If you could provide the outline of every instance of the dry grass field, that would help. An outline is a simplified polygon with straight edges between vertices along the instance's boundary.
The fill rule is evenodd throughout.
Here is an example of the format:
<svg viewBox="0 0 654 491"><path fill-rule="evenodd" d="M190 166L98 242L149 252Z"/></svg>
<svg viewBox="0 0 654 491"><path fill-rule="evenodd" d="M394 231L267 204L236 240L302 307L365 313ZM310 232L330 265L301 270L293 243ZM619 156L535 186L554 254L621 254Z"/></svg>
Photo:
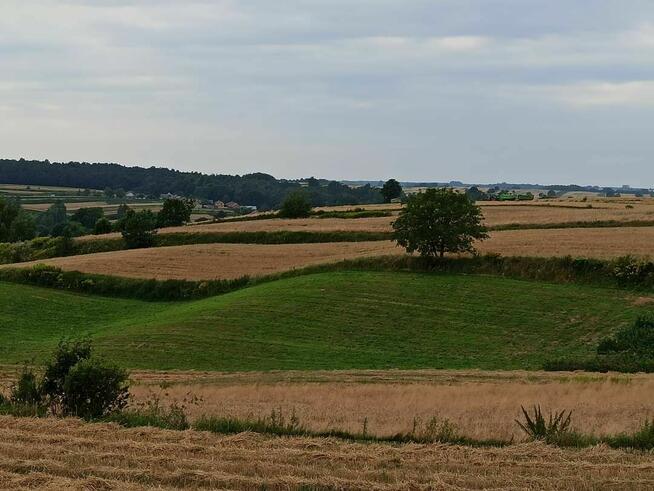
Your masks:
<svg viewBox="0 0 654 491"><path fill-rule="evenodd" d="M305 266L361 257L397 254L403 254L405 250L388 241L369 242L267 245L245 244L206 244L130 250L55 258L27 263L12 264L0 267L14 267L31 266L37 263L49 264L68 270L141 278L205 280L238 278L244 275L258 276L285 271ZM491 233L491 238L477 246L481 253L498 253L508 256L569 256L607 259L628 255L647 257L654 256L654 227L617 228L545 229L502 231ZM239 222L243 224L262 222ZM355 222L359 220L343 220L349 222Z"/></svg>
<svg viewBox="0 0 654 491"><path fill-rule="evenodd" d="M186 406L191 419L206 414L247 418L263 417L281 409L287 415L295 413L302 424L313 430L340 429L360 433L365 419L369 433L380 436L411 432L415 417L424 423L434 417L454 423L458 431L465 436L477 439L498 439L520 441L524 437L514 421L521 417L520 407L541 404L544 410L573 410L573 427L581 432L599 435L634 431L654 415L654 375L577 375L568 373L451 371L422 370L412 371L288 372L227 374L207 373L137 373L132 391L137 401L151 399L155 394L167 403L178 402L194 397L199 398L199 402Z"/></svg>
<svg viewBox="0 0 654 491"><path fill-rule="evenodd" d="M627 209L623 206L597 208L549 206L496 204L482 207L486 225L493 226L516 224L546 224L616 220L623 222L641 220L654 220L654 206L636 206L632 209ZM395 216L352 219L333 218L273 219L249 221L225 221L221 223L200 224L191 226L172 227L159 230L161 234L192 232L265 232L288 231L331 232L337 231L348 232L387 232L392 230L391 224L396 218ZM114 233L101 236L104 238L119 237L121 234ZM77 240L96 240L97 236L86 236Z"/></svg>
<svg viewBox="0 0 654 491"><path fill-rule="evenodd" d="M254 245L248 244L207 244L131 250L56 258L28 263L12 264L4 267L17 267L33 265L37 263L54 265L66 270L75 270L88 273L105 274L137 278L205 280L210 279L231 279L245 276L261 276L285 271L310 265L334 262L351 258L382 255L402 252L393 243L385 241L374 242L352 242L315 244Z"/></svg>
<svg viewBox="0 0 654 491"><path fill-rule="evenodd" d="M490 239L478 245L478 249L482 252L493 252L508 256L562 256L585 257L607 259L628 255L643 257L654 257L654 227L619 227L615 228L546 229L520 230L493 232Z"/></svg>
<svg viewBox="0 0 654 491"><path fill-rule="evenodd" d="M476 448L442 445L392 445L351 443L332 439L267 437L249 433L227 436L191 431L180 432L146 428L124 429L108 424L86 424L76 420L35 419L0 417L0 485L2 489L166 490L181 489L345 489L351 490L450 489L540 489L544 490L651 489L654 485L654 467L649 455L598 447L581 450L564 450L537 443L521 444L503 448Z"/></svg>

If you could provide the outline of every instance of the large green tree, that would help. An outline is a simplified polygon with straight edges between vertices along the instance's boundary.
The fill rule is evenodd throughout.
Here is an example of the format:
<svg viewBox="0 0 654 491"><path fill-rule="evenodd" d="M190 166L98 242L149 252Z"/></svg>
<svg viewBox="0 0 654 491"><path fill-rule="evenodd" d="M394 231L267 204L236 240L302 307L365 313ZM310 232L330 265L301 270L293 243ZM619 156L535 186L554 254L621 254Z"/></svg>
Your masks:
<svg viewBox="0 0 654 491"><path fill-rule="evenodd" d="M312 207L308 194L302 190L297 190L288 195L282 204L279 214L280 217L287 218L300 218L309 217L311 213Z"/></svg>
<svg viewBox="0 0 654 491"><path fill-rule="evenodd" d="M32 239L35 235L36 231L36 227L34 219L20 207L19 203L14 200L10 200L0 197L0 242L13 242Z"/></svg>
<svg viewBox="0 0 654 491"><path fill-rule="evenodd" d="M123 220L122 227L122 235L128 248L138 248L149 247L153 245L156 232L156 215L149 210L142 210L138 212L130 210Z"/></svg>
<svg viewBox="0 0 654 491"><path fill-rule="evenodd" d="M440 189L433 188L421 193L415 194L409 197L406 207L402 210L399 217L393 224L394 232L393 236L399 245L405 247L409 253L418 252L421 256L430 257L442 257L447 253L475 252L473 245L476 240L482 240L488 237L486 230L482 223L483 217L480 208L470 201L467 196L446 188Z"/></svg>
<svg viewBox="0 0 654 491"><path fill-rule="evenodd" d="M194 201L189 199L173 199L165 199L161 212L158 213L157 218L158 226L163 227L178 226L182 225L190 220L191 214L194 207Z"/></svg>
<svg viewBox="0 0 654 491"><path fill-rule="evenodd" d="M402 188L400 184L397 180L393 179L388 179L384 184L381 190L381 193L385 202L389 203L393 199L402 197Z"/></svg>

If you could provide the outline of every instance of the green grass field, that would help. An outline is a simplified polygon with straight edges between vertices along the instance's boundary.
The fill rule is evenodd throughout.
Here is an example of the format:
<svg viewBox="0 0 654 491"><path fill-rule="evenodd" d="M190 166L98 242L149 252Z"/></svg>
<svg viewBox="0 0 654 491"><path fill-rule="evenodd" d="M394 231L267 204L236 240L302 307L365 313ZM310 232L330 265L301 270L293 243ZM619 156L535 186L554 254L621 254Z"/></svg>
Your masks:
<svg viewBox="0 0 654 491"><path fill-rule="evenodd" d="M653 305L636 306L634 296L628 292L584 286L512 280L495 277L401 273L339 272L296 277L263 284L209 299L185 303L153 303L82 295L28 286L0 283L0 363L9 364L44 360L61 337L90 335L101 354L129 368L218 370L432 368L537 369L550 357L590 355L600 337L632 321L640 313L654 309Z"/></svg>

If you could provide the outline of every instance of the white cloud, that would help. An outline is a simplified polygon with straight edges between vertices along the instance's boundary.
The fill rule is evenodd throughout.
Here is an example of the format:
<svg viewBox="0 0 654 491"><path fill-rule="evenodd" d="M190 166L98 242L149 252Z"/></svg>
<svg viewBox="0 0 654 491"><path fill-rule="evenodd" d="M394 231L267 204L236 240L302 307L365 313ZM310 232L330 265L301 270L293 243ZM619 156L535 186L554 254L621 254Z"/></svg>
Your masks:
<svg viewBox="0 0 654 491"><path fill-rule="evenodd" d="M649 106L654 105L654 81L649 80L613 83L603 81L585 82L563 85L529 87L523 90L522 94L536 95L555 100L571 106L582 108L597 106Z"/></svg>

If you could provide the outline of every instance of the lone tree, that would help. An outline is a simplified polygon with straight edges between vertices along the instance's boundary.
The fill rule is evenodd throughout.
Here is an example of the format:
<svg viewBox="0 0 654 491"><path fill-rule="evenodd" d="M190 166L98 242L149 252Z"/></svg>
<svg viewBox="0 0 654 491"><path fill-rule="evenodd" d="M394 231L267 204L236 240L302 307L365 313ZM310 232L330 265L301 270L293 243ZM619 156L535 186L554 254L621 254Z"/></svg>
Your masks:
<svg viewBox="0 0 654 491"><path fill-rule="evenodd" d="M158 226L163 227L180 226L189 221L194 207L194 201L189 199L168 199L164 201L162 210L158 213L157 218Z"/></svg>
<svg viewBox="0 0 654 491"><path fill-rule="evenodd" d="M394 179L390 179L386 181L381 190L381 193L385 202L388 203L393 199L402 197L402 188L398 181Z"/></svg>
<svg viewBox="0 0 654 491"><path fill-rule="evenodd" d="M443 257L446 252L458 253L463 252L476 252L473 246L474 240L482 240L488 237L486 229L481 223L483 218L480 208L470 201L467 195L457 193L450 189L429 189L422 193L415 194L409 197L406 207L402 210L399 217L393 224L394 231L393 238L401 246L405 247L409 253L417 252L424 257Z"/></svg>
<svg viewBox="0 0 654 491"><path fill-rule="evenodd" d="M142 210L138 212L130 210L122 221L122 235L125 241L127 248L142 248L149 247L153 245L156 232L156 215L149 210Z"/></svg>
<svg viewBox="0 0 654 491"><path fill-rule="evenodd" d="M297 190L292 192L287 196L282 204L279 214L280 217L287 218L305 218L310 216L312 208L311 203L307 194L307 193L301 190Z"/></svg>

